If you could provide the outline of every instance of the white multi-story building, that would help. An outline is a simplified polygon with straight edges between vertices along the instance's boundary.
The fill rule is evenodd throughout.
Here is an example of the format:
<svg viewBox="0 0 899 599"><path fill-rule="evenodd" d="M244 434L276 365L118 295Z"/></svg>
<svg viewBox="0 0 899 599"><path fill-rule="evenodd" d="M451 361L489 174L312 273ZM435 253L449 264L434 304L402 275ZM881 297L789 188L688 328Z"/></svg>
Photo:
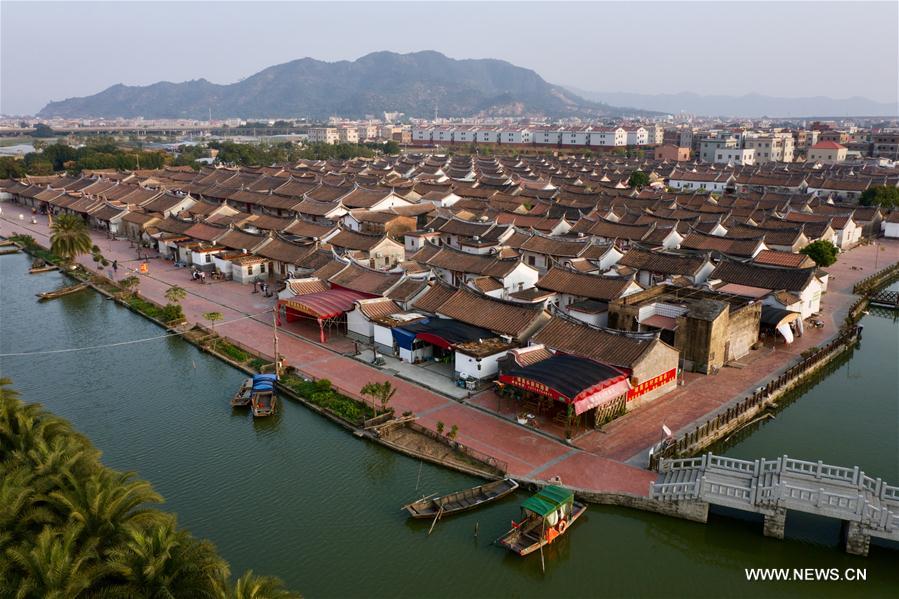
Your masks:
<svg viewBox="0 0 899 599"><path fill-rule="evenodd" d="M432 137L433 129L430 127L424 126L413 126L412 131L412 139L413 143L429 143L432 141Z"/></svg>
<svg viewBox="0 0 899 599"><path fill-rule="evenodd" d="M559 145L561 138L561 133L559 129L552 128L540 127L541 128L531 129L531 135L532 143L543 145Z"/></svg>
<svg viewBox="0 0 899 599"><path fill-rule="evenodd" d="M743 146L746 149L755 149L755 162L758 164L769 162L793 162L794 156L794 141L792 135L788 133L772 133L774 134L756 135L748 135L744 137Z"/></svg>
<svg viewBox="0 0 899 599"><path fill-rule="evenodd" d="M647 145L662 145L664 142L664 127L660 124L656 123L644 126L647 132Z"/></svg>
<svg viewBox="0 0 899 599"><path fill-rule="evenodd" d="M476 138L478 143L497 143L499 140L499 131L493 128L482 128L477 130Z"/></svg>
<svg viewBox="0 0 899 599"><path fill-rule="evenodd" d="M454 143L472 143L477 141L477 128L472 126L466 126L464 127L456 127L454 135Z"/></svg>
<svg viewBox="0 0 899 599"><path fill-rule="evenodd" d="M432 131L431 141L434 143L452 143L454 140L453 136L455 129L451 127L435 127Z"/></svg>
<svg viewBox="0 0 899 599"><path fill-rule="evenodd" d="M647 131L644 127L640 126L641 127L629 128L626 131L627 138L626 145L630 146L647 145L648 134Z"/></svg>
<svg viewBox="0 0 899 599"><path fill-rule="evenodd" d="M498 133L500 143L507 144L530 144L532 136L530 130L526 128L501 128Z"/></svg>
<svg viewBox="0 0 899 599"><path fill-rule="evenodd" d="M379 127L375 124L362 124L357 127L357 135L359 140L364 141L369 141L377 139L379 135Z"/></svg>
<svg viewBox="0 0 899 599"><path fill-rule="evenodd" d="M591 130L589 134L589 146L623 146L627 145L627 131L620 127L610 127L606 128L599 128Z"/></svg>
<svg viewBox="0 0 899 599"><path fill-rule="evenodd" d="M755 155L756 151L753 149L739 148L720 148L716 150L714 162L721 164L746 165L751 165L755 164Z"/></svg>
<svg viewBox="0 0 899 599"><path fill-rule="evenodd" d="M564 146L585 146L588 144L590 132L590 128L586 127L580 127L576 128L565 128L561 130L561 144Z"/></svg>
<svg viewBox="0 0 899 599"><path fill-rule="evenodd" d="M345 126L338 128L338 138L341 143L359 143L359 138L358 129L353 126Z"/></svg>
<svg viewBox="0 0 899 599"><path fill-rule="evenodd" d="M313 143L337 144L339 140L338 129L331 127L315 127L308 130L308 140Z"/></svg>

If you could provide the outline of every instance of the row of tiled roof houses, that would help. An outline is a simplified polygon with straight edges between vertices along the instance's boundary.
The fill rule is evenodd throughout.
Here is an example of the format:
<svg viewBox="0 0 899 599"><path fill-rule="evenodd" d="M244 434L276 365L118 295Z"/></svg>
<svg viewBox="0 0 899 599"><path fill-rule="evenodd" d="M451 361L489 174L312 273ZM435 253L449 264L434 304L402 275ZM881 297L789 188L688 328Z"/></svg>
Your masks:
<svg viewBox="0 0 899 599"><path fill-rule="evenodd" d="M697 165L601 158L480 158L409 155L391 160L301 163L282 167L189 170L176 168L128 173L98 172L0 182L1 197L39 209L80 214L95 226L155 246L163 255L246 282L261 278L289 281L279 296L287 318L312 317L321 324L339 321L348 334L413 362L432 358L434 352L451 351L455 374L471 380L489 380L505 368L524 367L557 351L601 362L629 374L628 406L651 399L672 389L671 370L680 366L707 373L746 354L765 332L785 343L801 332L803 320L817 313L828 276L797 251L816 239L827 239L846 249L899 224L897 215L857 206L839 187L897 184L899 173L880 167L714 169ZM458 322L445 347L407 339L401 331L430 330ZM636 168L649 172L652 185L638 191L625 183ZM708 184L726 179L721 191Z"/></svg>

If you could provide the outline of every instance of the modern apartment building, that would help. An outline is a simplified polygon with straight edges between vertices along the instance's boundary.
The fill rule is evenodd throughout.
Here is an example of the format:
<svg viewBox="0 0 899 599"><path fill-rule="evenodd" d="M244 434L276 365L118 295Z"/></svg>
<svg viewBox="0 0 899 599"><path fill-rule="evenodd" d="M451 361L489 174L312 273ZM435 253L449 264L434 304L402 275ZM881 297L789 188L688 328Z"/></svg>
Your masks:
<svg viewBox="0 0 899 599"><path fill-rule="evenodd" d="M308 140L313 143L337 144L339 140L339 136L337 128L331 127L315 127L308 130Z"/></svg>

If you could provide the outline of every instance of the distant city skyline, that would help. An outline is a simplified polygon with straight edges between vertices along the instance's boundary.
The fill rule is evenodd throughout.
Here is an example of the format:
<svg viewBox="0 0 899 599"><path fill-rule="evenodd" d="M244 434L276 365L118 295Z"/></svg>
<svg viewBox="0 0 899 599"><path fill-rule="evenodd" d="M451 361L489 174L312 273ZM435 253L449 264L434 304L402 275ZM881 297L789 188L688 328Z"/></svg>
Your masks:
<svg viewBox="0 0 899 599"><path fill-rule="evenodd" d="M216 83L231 83L272 65L306 57L329 61L352 60L371 52L435 50L454 58L497 58L535 71L549 82L597 92L676 93L739 95L754 93L783 97L825 96L835 98L860 97L897 104L899 3L891 2L724 2L420 3L156 2L24 2L3 0L0 30L0 113L33 115L49 101L94 94L115 84L137 85L204 78ZM840 29L857 32L861 26L865 35L840 35Z"/></svg>

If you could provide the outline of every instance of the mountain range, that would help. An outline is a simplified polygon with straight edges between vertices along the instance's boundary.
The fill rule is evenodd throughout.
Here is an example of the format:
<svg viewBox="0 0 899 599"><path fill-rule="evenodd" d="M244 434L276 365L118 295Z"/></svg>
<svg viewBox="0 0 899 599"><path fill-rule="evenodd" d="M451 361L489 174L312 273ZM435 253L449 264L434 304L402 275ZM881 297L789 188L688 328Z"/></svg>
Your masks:
<svg viewBox="0 0 899 599"><path fill-rule="evenodd" d="M673 114L684 112L704 116L782 117L895 116L899 113L896 103L881 102L858 96L840 99L821 96L807 97L780 97L752 94L739 96L723 95L704 95L688 92L669 94L644 94L621 92L595 92L567 86L572 92L590 100Z"/></svg>
<svg viewBox="0 0 899 599"><path fill-rule="evenodd" d="M539 114L553 117L568 116L616 116L652 114L647 111L618 108L601 102L586 100L562 87L548 83L534 71L501 60L487 59L454 60L432 50L406 54L375 52L352 61L327 62L305 58L269 67L236 83L221 85L202 79L179 83L160 82L145 86L115 85L94 95L50 102L38 113L40 117L208 118L210 111L215 118L239 117L302 116L322 118L334 115L356 118L397 110L411 117L456 116L520 116Z"/></svg>

